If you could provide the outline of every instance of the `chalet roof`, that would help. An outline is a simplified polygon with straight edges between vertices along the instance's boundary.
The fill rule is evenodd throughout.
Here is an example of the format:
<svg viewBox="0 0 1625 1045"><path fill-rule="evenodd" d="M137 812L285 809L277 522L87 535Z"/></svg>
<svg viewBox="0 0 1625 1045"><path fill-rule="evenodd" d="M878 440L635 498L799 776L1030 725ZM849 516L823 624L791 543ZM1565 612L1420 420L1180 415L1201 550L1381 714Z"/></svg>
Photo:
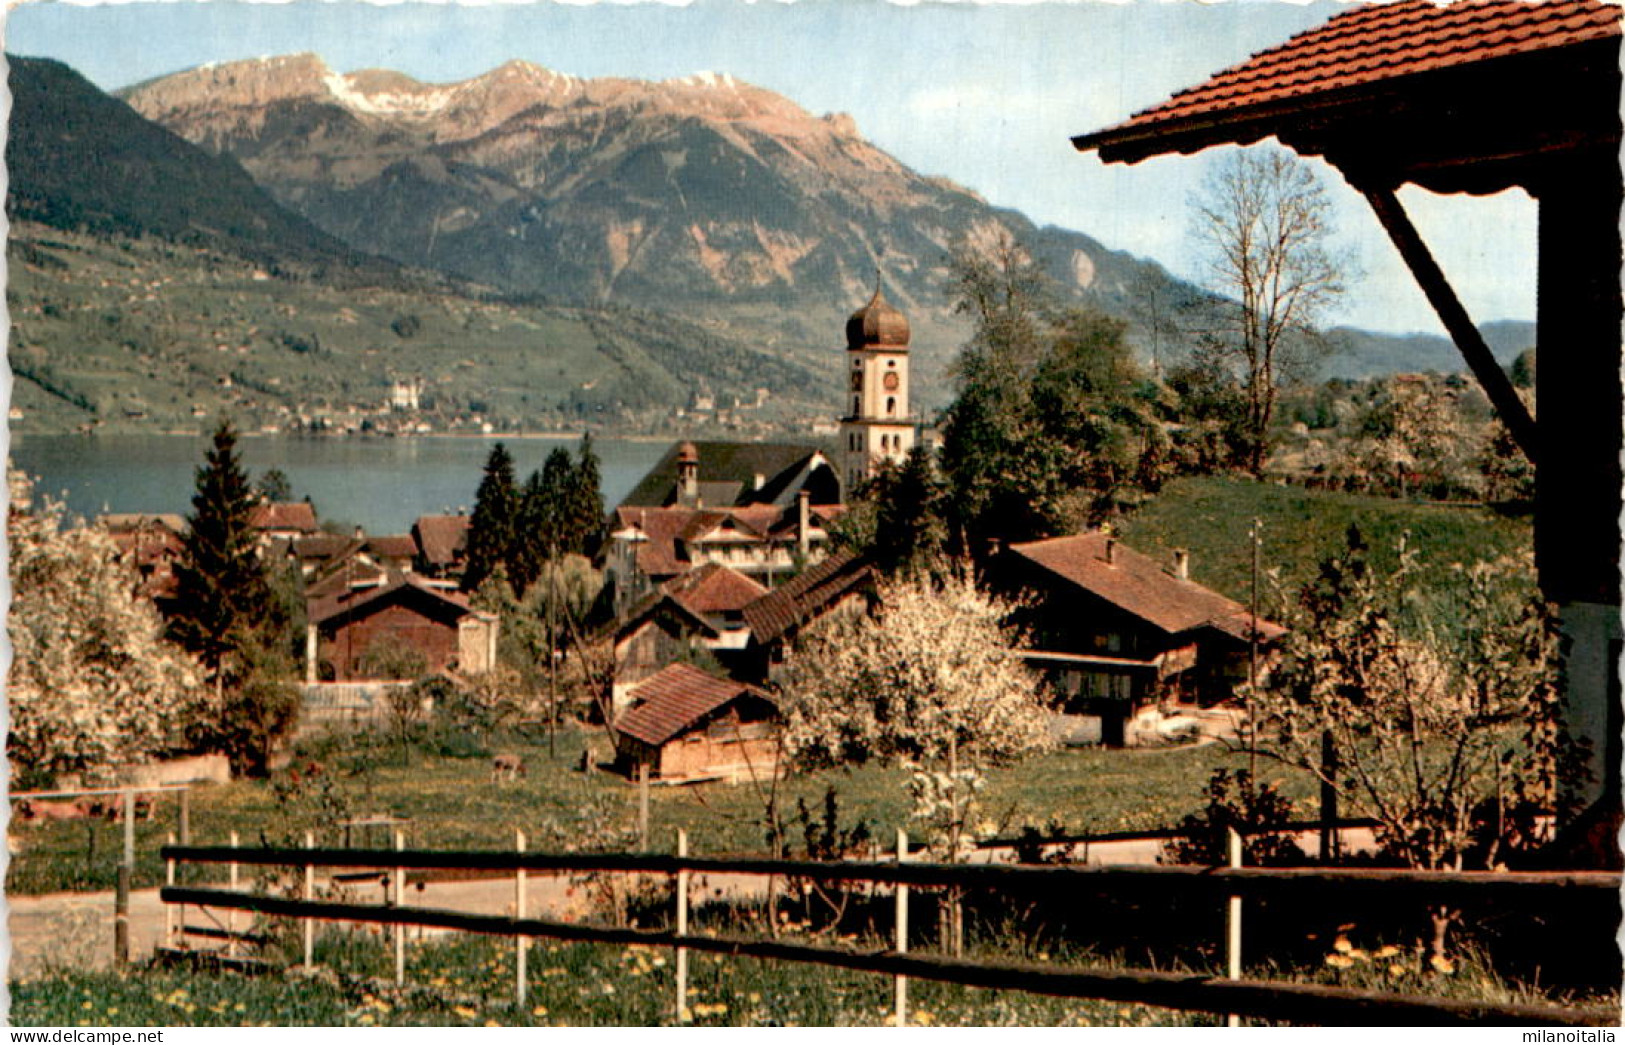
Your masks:
<svg viewBox="0 0 1625 1045"><path fill-rule="evenodd" d="M831 555L744 607L743 616L755 643L762 644L775 641L821 615L844 597L871 581L875 571L868 560L849 551L841 551Z"/></svg>
<svg viewBox="0 0 1625 1045"><path fill-rule="evenodd" d="M357 589L345 586L333 591L319 592L307 602L307 619L313 626L341 616L365 616L398 599L413 598L426 600L455 620L475 612L465 594L431 585L425 578L399 571L386 571L383 584Z"/></svg>
<svg viewBox="0 0 1625 1045"><path fill-rule="evenodd" d="M727 507L742 504L770 502L782 494L818 450L813 446L727 441L702 441L691 444L675 443L622 501L620 507L662 507L676 502L677 458L683 445L692 445L698 454L698 473L705 506L709 508ZM756 476L762 476L764 481L760 490L756 485Z"/></svg>
<svg viewBox="0 0 1625 1045"><path fill-rule="evenodd" d="M1179 578L1155 560L1099 532L1012 545L1010 552L1065 582L1099 598L1171 635L1209 626L1244 640L1249 635L1251 618L1242 605L1193 581ZM1285 633L1280 626L1260 619L1258 627L1262 637L1273 638Z"/></svg>
<svg viewBox="0 0 1625 1045"><path fill-rule="evenodd" d="M464 548L470 521L467 515L425 515L418 518L412 528L412 535L425 561L437 566L447 566L456 562L458 554Z"/></svg>
<svg viewBox="0 0 1625 1045"><path fill-rule="evenodd" d="M292 554L301 561L316 561L333 559L342 556L359 548L361 543L353 537L337 534L314 534L293 539L288 546Z"/></svg>
<svg viewBox="0 0 1625 1045"><path fill-rule="evenodd" d="M616 530L637 529L646 539L638 542L635 552L638 571L652 578L669 577L684 572L689 564L680 557L679 537L692 520L694 513L693 509L642 508L622 506L615 511Z"/></svg>
<svg viewBox="0 0 1625 1045"><path fill-rule="evenodd" d="M768 697L761 690L744 683L715 677L690 665L678 663L667 666L631 690L629 696L633 703L615 722L616 731L654 746L663 745L739 697L750 695L764 700Z"/></svg>
<svg viewBox="0 0 1625 1045"><path fill-rule="evenodd" d="M1447 4L1402 0L1392 3L1362 4L1218 74L1113 127L1072 139L1079 149L1099 149L1103 160L1131 162L1169 152L1193 152L1218 143L1250 144L1272 134L1302 154L1325 154L1342 168L1372 161L1359 156L1360 144L1375 143L1379 163L1425 185L1441 176L1440 159L1521 170L1518 160L1585 144L1571 130L1607 117L1617 127L1618 91L1598 92L1616 77L1621 8L1598 0L1460 0ZM1493 184L1518 184L1518 175L1472 173L1463 168L1452 172L1434 191L1494 191Z"/></svg>
<svg viewBox="0 0 1625 1045"><path fill-rule="evenodd" d="M753 579L722 564L708 563L670 581L664 586L664 590L696 613L703 614L718 614L739 611L768 592L767 588Z"/></svg>
<svg viewBox="0 0 1625 1045"><path fill-rule="evenodd" d="M417 542L409 535L382 535L368 537L364 539L367 550L384 557L402 559L411 559L418 553Z"/></svg>
<svg viewBox="0 0 1625 1045"><path fill-rule="evenodd" d="M319 528L314 508L308 502L262 502L254 508L251 524L261 531L277 530L290 530L305 534L315 534Z"/></svg>

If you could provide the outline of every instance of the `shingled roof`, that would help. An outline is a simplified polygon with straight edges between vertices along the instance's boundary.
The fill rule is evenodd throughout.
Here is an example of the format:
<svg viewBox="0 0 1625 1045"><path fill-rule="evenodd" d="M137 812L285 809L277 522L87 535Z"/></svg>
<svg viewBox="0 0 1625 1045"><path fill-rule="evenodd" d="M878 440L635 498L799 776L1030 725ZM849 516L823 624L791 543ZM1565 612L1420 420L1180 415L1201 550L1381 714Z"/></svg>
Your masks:
<svg viewBox="0 0 1625 1045"><path fill-rule="evenodd" d="M762 644L775 641L823 613L848 594L859 589L874 577L873 565L865 558L846 550L831 555L744 607L743 615L755 643Z"/></svg>
<svg viewBox="0 0 1625 1045"><path fill-rule="evenodd" d="M1155 560L1098 531L1086 534L1012 545L1009 551L1055 576L1173 635L1208 626L1245 640L1251 618L1244 606L1195 582L1175 576ZM1285 633L1281 626L1260 619L1257 626L1261 637L1273 639Z"/></svg>
<svg viewBox="0 0 1625 1045"><path fill-rule="evenodd" d="M388 571L383 576L383 583L364 588L341 587L334 590L321 589L307 604L307 618L310 624L317 625L341 616L364 616L391 599L412 598L451 619L457 619L478 612L472 608L467 597L461 593L434 586L418 576L397 571Z"/></svg>
<svg viewBox="0 0 1625 1045"><path fill-rule="evenodd" d="M1521 59L1560 49L1617 42L1621 34L1621 7L1594 0L1462 0L1442 5L1423 0L1402 0L1392 3L1364 3L1220 73L1113 127L1072 139L1079 149L1099 148L1104 159L1130 161L1175 150L1188 152L1223 142L1249 143L1276 132L1285 113L1333 110L1387 96L1399 81L1418 82L1432 74L1472 67L1486 71L1505 65L1494 78L1518 77Z"/></svg>
<svg viewBox="0 0 1625 1045"><path fill-rule="evenodd" d="M264 531L294 531L304 534L315 534L319 528L314 508L308 502L262 502L254 508L251 523L256 529Z"/></svg>
<svg viewBox="0 0 1625 1045"><path fill-rule="evenodd" d="M426 515L418 518L412 528L412 534L425 561L438 566L447 566L455 562L458 553L464 548L470 521L468 516Z"/></svg>
<svg viewBox="0 0 1625 1045"><path fill-rule="evenodd" d="M757 688L741 682L718 678L690 665L678 663L667 666L631 690L630 697L633 703L615 722L616 731L657 747L666 743L739 697L748 695L767 700L767 695Z"/></svg>

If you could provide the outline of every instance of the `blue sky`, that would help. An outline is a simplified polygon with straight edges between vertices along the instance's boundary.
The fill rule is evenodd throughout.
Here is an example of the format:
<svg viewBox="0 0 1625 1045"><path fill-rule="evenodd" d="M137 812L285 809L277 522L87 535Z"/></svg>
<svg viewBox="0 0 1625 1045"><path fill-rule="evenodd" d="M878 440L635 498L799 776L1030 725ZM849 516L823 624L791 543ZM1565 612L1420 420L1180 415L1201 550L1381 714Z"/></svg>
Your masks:
<svg viewBox="0 0 1625 1045"><path fill-rule="evenodd" d="M1106 126L1336 13L1338 3L1256 0L1101 3L889 3L882 0L696 1L686 5L651 3L253 3L175 1L163 3L74 4L29 3L10 11L4 31L7 51L63 59L106 90L211 61L313 50L339 71L390 67L431 82L469 78L514 57L575 75L661 79L702 71L725 72L784 94L814 113L850 112L866 136L920 172L946 176L1035 220L1087 232L1112 247L1155 259L1182 276L1202 280L1203 270L1189 230L1189 200L1214 160L1211 154L1109 166L1072 149L1067 137ZM1476 320L1534 317L1534 205L1520 193L1486 201L1405 191L1402 196ZM1317 164L1336 201L1340 241L1353 252L1362 271L1335 320L1380 331L1443 331L1367 209L1332 169Z"/></svg>

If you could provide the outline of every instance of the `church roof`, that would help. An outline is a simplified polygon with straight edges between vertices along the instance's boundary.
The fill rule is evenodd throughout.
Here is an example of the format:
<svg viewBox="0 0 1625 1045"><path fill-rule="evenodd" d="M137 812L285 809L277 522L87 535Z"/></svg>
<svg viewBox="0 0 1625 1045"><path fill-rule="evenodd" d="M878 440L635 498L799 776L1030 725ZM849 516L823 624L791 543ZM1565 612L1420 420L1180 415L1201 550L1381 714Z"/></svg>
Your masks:
<svg viewBox="0 0 1625 1045"><path fill-rule="evenodd" d="M726 503L705 498L706 508L724 508L757 503L771 503L786 495L798 475L807 470L812 458L821 452L816 446L788 444L720 441L674 444L621 502L620 507L660 508L675 503L678 459L685 447L693 446L698 455L698 475L703 495L730 498ZM757 487L758 475L764 482Z"/></svg>
<svg viewBox="0 0 1625 1045"><path fill-rule="evenodd" d="M905 316L885 299L881 288L877 285L874 295L868 303L850 316L845 327L849 349L881 347L903 350L907 348L910 338L910 326Z"/></svg>

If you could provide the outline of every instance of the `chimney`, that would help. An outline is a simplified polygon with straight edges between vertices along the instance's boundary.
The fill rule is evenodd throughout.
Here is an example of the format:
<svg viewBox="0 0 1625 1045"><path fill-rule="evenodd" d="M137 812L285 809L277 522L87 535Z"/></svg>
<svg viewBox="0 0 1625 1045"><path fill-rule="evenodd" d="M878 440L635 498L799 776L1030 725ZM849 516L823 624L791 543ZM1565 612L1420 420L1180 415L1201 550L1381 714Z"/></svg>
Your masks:
<svg viewBox="0 0 1625 1045"><path fill-rule="evenodd" d="M798 508L797 541L798 554L804 559L810 554L810 494L807 489L803 488L797 492Z"/></svg>
<svg viewBox="0 0 1625 1045"><path fill-rule="evenodd" d="M1189 566L1190 556L1187 549L1175 549L1173 554L1174 558L1174 575L1181 580L1189 580Z"/></svg>
<svg viewBox="0 0 1625 1045"><path fill-rule="evenodd" d="M1003 550L1003 540L997 537L991 537L987 543L987 547L988 559L991 560L999 556Z"/></svg>
<svg viewBox="0 0 1625 1045"><path fill-rule="evenodd" d="M765 486L766 480L766 476L762 473L755 473L753 479L753 489L757 491L761 490Z"/></svg>
<svg viewBox="0 0 1625 1045"><path fill-rule="evenodd" d="M364 539L365 535L364 529L360 525L356 525L353 530L353 538L357 540Z"/></svg>
<svg viewBox="0 0 1625 1045"><path fill-rule="evenodd" d="M1108 536L1105 543L1105 548L1104 561L1109 565L1115 565L1115 550L1117 542L1116 538Z"/></svg>
<svg viewBox="0 0 1625 1045"><path fill-rule="evenodd" d="M699 457L697 449L692 442L685 442L680 446L677 458L678 498L680 504L691 507L698 507L699 483L698 477Z"/></svg>

